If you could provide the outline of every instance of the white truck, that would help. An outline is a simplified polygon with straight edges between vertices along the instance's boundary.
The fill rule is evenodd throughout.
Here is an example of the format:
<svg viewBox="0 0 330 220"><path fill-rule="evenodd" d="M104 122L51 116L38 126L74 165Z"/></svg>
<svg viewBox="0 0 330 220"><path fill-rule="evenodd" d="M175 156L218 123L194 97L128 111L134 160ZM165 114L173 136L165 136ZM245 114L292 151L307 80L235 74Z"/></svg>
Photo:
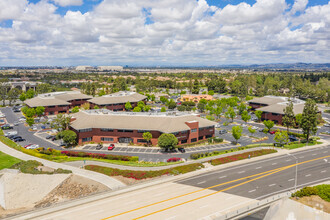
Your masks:
<svg viewBox="0 0 330 220"><path fill-rule="evenodd" d="M4 134L6 135L4 136L9 137L7 136L17 135L18 134L17 131L10 131Z"/></svg>

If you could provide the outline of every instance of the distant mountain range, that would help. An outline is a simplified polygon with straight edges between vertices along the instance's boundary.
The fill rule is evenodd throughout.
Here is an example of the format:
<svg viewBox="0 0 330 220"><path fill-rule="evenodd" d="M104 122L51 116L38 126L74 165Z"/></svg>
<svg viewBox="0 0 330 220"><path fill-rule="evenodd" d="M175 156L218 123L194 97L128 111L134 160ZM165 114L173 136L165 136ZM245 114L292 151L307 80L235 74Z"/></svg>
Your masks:
<svg viewBox="0 0 330 220"><path fill-rule="evenodd" d="M296 63L290 64L278 63L276 64L263 64L243 65L222 65L218 67L221 68L225 68L244 69L252 69L263 70L261 69L270 70L325 70L329 71L330 69L330 63L322 63L318 64L312 63Z"/></svg>

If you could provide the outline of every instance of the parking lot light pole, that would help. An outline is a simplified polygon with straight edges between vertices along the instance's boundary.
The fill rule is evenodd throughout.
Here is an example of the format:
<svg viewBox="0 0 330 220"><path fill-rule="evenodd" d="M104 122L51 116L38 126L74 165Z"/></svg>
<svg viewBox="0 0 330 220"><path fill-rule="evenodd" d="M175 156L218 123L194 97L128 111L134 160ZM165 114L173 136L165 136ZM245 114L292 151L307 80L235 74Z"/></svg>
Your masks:
<svg viewBox="0 0 330 220"><path fill-rule="evenodd" d="M298 165L298 161L297 157L296 157L293 155L288 153L287 155L292 156L296 161L296 166L295 177L295 181L294 192L296 192L297 184L297 179Z"/></svg>

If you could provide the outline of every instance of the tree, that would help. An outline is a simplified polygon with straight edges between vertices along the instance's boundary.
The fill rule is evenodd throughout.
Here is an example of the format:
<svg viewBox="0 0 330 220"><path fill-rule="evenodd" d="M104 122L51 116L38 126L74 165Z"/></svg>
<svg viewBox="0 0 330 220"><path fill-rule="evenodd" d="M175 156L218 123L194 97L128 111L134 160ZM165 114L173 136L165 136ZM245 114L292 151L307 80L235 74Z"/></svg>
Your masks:
<svg viewBox="0 0 330 220"><path fill-rule="evenodd" d="M174 149L178 143L178 139L172 134L167 134L165 133L161 135L160 136L158 139L158 143L159 147L163 148L166 151Z"/></svg>
<svg viewBox="0 0 330 220"><path fill-rule="evenodd" d="M7 98L9 102L9 105L11 105L13 101L15 101L19 98L20 90L19 90L16 88L12 88L12 90L11 88L7 94Z"/></svg>
<svg viewBox="0 0 330 220"><path fill-rule="evenodd" d="M41 106L37 106L39 107L36 107L35 111L36 113L39 117L43 115L45 111L45 107Z"/></svg>
<svg viewBox="0 0 330 220"><path fill-rule="evenodd" d="M75 113L79 112L79 108L80 107L76 106L75 107L71 109L71 113Z"/></svg>
<svg viewBox="0 0 330 220"><path fill-rule="evenodd" d="M166 112L166 108L164 107L162 107L161 110L161 112Z"/></svg>
<svg viewBox="0 0 330 220"><path fill-rule="evenodd" d="M33 98L35 95L35 91L34 90L30 88L26 93L26 98L29 99Z"/></svg>
<svg viewBox="0 0 330 220"><path fill-rule="evenodd" d="M177 105L176 105L175 101L171 99L168 103L167 105L169 109L175 109Z"/></svg>
<svg viewBox="0 0 330 220"><path fill-rule="evenodd" d="M141 110L144 109L145 103L143 101L139 101L137 104L137 105Z"/></svg>
<svg viewBox="0 0 330 220"><path fill-rule="evenodd" d="M233 120L236 116L236 114L233 108L234 107L229 107L226 113L225 114L227 118L231 118L232 120L233 123Z"/></svg>
<svg viewBox="0 0 330 220"><path fill-rule="evenodd" d="M52 90L51 85L47 83L41 83L43 84L38 84L36 88L36 92L39 94L51 92Z"/></svg>
<svg viewBox="0 0 330 220"><path fill-rule="evenodd" d="M296 123L297 127L301 128L299 127L301 127L302 119L302 113L301 115L300 113L296 115L295 118Z"/></svg>
<svg viewBox="0 0 330 220"><path fill-rule="evenodd" d="M287 106L285 107L284 112L284 116L282 120L283 126L284 124L287 128L287 132L289 132L289 127L292 127L294 125L295 121L295 116L293 110L293 105L292 100L289 100L289 102Z"/></svg>
<svg viewBox="0 0 330 220"><path fill-rule="evenodd" d="M243 121L247 122L247 121L251 119L251 114L250 116L246 110L245 109L242 113L241 117Z"/></svg>
<svg viewBox="0 0 330 220"><path fill-rule="evenodd" d="M63 131L67 129L69 125L71 120L71 116L66 116L63 114L58 114L53 120L51 124L51 127L56 129L59 130Z"/></svg>
<svg viewBox="0 0 330 220"><path fill-rule="evenodd" d="M314 101L310 99L308 99L305 104L302 115L301 126L304 133L308 142L310 134L315 134L317 131L317 119L318 109Z"/></svg>
<svg viewBox="0 0 330 220"><path fill-rule="evenodd" d="M94 109L99 109L99 107L100 106L96 105L95 104Z"/></svg>
<svg viewBox="0 0 330 220"><path fill-rule="evenodd" d="M263 112L259 110L256 110L255 113L256 117L257 117L259 122L260 122L262 115Z"/></svg>
<svg viewBox="0 0 330 220"><path fill-rule="evenodd" d="M163 104L167 103L168 99L164 96L162 96L161 95L160 100Z"/></svg>
<svg viewBox="0 0 330 220"><path fill-rule="evenodd" d="M74 145L76 142L77 135L74 131L68 130L63 130L65 131L60 132L59 136L63 139L64 143L65 143L69 145Z"/></svg>
<svg viewBox="0 0 330 220"><path fill-rule="evenodd" d="M194 81L192 92L194 94L199 94L200 89L199 82L196 78Z"/></svg>
<svg viewBox="0 0 330 220"><path fill-rule="evenodd" d="M27 112L25 113L27 117L32 118L34 115L35 117L36 112L34 108L29 108L25 111Z"/></svg>
<svg viewBox="0 0 330 220"><path fill-rule="evenodd" d="M30 117L27 117L26 119L26 123L30 126L31 126L35 123L34 118Z"/></svg>
<svg viewBox="0 0 330 220"><path fill-rule="evenodd" d="M152 134L149 132L144 132L143 134L143 138L146 140L148 145L150 144L150 140L152 139Z"/></svg>
<svg viewBox="0 0 330 220"><path fill-rule="evenodd" d="M125 107L126 110L129 111L132 109L132 106L130 102L126 102Z"/></svg>
<svg viewBox="0 0 330 220"><path fill-rule="evenodd" d="M23 103L26 99L26 94L25 93L21 93L21 96L20 94L19 98Z"/></svg>
<svg viewBox="0 0 330 220"><path fill-rule="evenodd" d="M232 134L236 141L236 144L242 135L242 132L243 130L241 126L235 126L233 127L232 128Z"/></svg>
<svg viewBox="0 0 330 220"><path fill-rule="evenodd" d="M151 109L152 108L148 105L145 105L143 109L144 112L149 112Z"/></svg>
<svg viewBox="0 0 330 220"><path fill-rule="evenodd" d="M86 102L82 104L81 107L82 108L85 110L89 110L90 108L90 103L88 102Z"/></svg>
<svg viewBox="0 0 330 220"><path fill-rule="evenodd" d="M205 104L201 102L200 101L197 105L197 109L198 108L200 112L204 112L205 108Z"/></svg>
<svg viewBox="0 0 330 220"><path fill-rule="evenodd" d="M286 144L288 141L288 132L286 131L280 131L278 128L277 130L274 137L274 141L280 144L280 146L283 146L285 142Z"/></svg>
<svg viewBox="0 0 330 220"><path fill-rule="evenodd" d="M257 130L250 128L252 127L248 127L248 130L251 134L252 136L256 131Z"/></svg>
<svg viewBox="0 0 330 220"><path fill-rule="evenodd" d="M136 106L133 110L133 112L141 112L143 110L141 108L137 106L137 108Z"/></svg>
<svg viewBox="0 0 330 220"><path fill-rule="evenodd" d="M211 91L208 91L208 95L212 95L213 96L214 95L214 91L213 90L209 90Z"/></svg>
<svg viewBox="0 0 330 220"><path fill-rule="evenodd" d="M267 127L268 131L274 126L274 122L270 120L266 120L262 123Z"/></svg>
<svg viewBox="0 0 330 220"><path fill-rule="evenodd" d="M241 103L238 107L239 113L237 114L241 115L247 108L247 106L243 103Z"/></svg>

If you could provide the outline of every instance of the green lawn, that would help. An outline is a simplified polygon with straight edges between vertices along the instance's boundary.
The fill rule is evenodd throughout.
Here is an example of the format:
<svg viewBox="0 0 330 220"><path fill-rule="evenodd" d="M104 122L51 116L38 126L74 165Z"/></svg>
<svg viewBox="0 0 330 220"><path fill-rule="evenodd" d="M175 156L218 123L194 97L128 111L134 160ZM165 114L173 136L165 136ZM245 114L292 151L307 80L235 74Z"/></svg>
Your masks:
<svg viewBox="0 0 330 220"><path fill-rule="evenodd" d="M299 143L295 144L289 145L284 145L284 148L289 149L294 149L306 146L306 143ZM316 142L314 142L308 143L308 146L312 146L318 144L322 144L322 142L318 142L314 143Z"/></svg>
<svg viewBox="0 0 330 220"><path fill-rule="evenodd" d="M0 151L0 170L7 168L9 168L18 163L22 161L21 160L16 158L3 153L3 152Z"/></svg>

